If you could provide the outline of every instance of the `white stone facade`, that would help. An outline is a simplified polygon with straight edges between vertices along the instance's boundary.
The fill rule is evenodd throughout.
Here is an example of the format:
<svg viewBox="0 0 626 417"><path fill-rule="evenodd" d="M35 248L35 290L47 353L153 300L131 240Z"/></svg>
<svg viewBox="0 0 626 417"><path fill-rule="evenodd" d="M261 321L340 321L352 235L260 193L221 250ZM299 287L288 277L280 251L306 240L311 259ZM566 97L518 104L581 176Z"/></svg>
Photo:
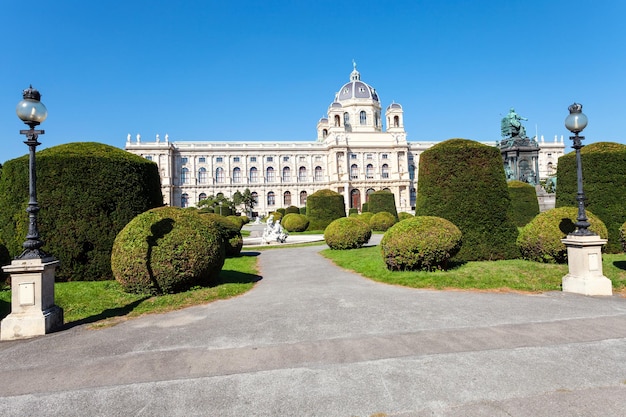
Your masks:
<svg viewBox="0 0 626 417"><path fill-rule="evenodd" d="M386 189L394 193L397 210L411 212L415 205L419 154L438 142L407 142L402 106L393 102L386 108L383 119L382 109L376 90L361 80L355 65L349 81L341 87L328 109L328 117L320 119L317 125L317 141L305 142L206 142L170 141L167 134L163 141L157 136L154 142L144 142L138 134L134 142L128 134L125 150L156 162L159 168L165 204L172 206L193 206L207 196L221 194L230 199L235 192L249 188L257 197L256 212L263 215L282 207L293 206L301 207L305 205L307 196L321 189L330 189L343 195L347 208L361 208L370 192ZM557 157L563 154L562 141L539 151L540 177L545 178L549 173L548 163L555 169ZM497 141L484 143L495 147Z"/></svg>

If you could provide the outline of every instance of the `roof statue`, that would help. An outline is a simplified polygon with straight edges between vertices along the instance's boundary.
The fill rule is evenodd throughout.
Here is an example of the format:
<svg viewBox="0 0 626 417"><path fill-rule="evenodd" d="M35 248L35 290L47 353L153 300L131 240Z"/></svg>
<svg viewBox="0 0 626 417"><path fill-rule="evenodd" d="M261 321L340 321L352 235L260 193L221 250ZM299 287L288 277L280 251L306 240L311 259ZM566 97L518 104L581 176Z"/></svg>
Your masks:
<svg viewBox="0 0 626 417"><path fill-rule="evenodd" d="M501 135L503 139L500 144L500 148L507 148L515 146L538 147L538 145L535 138L529 138L527 137L525 128L522 123L522 121L527 121L528 119L517 114L514 108L512 106L509 112L501 121Z"/></svg>

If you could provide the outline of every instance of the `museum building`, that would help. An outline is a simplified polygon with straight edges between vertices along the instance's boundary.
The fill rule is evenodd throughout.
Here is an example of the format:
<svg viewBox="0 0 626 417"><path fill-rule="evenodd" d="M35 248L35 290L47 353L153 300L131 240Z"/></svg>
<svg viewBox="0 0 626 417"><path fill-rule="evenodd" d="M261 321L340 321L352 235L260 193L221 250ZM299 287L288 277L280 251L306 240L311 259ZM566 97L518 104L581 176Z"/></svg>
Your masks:
<svg viewBox="0 0 626 417"><path fill-rule="evenodd" d="M230 199L235 192L249 188L257 202L254 210L263 215L282 207L305 206L307 197L320 189L330 189L343 195L346 207L360 209L370 193L379 190L387 190L393 193L398 212L414 210L417 192L417 176L420 153L439 142L407 142L402 105L393 102L386 107L384 113L376 90L362 80L355 64L349 80L339 89L328 109L327 116L317 122L317 141L269 142L170 141L167 134L162 141L158 134L153 142L145 142L138 134L133 142L128 134L125 150L157 163L160 175L165 205L182 207L193 206L208 196L221 194ZM537 160L530 166L538 166L540 179L547 178L556 168L558 157L564 154L564 144L555 137L554 143L541 140ZM497 141L482 142L495 147Z"/></svg>

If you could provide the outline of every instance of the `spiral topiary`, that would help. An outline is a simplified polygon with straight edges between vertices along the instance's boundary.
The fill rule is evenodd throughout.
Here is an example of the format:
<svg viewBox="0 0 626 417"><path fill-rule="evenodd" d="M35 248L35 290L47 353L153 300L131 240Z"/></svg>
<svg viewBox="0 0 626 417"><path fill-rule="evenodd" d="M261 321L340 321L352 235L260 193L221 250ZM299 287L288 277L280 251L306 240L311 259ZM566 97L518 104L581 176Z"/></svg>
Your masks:
<svg viewBox="0 0 626 417"><path fill-rule="evenodd" d="M209 285L215 282L224 262L225 256L222 236L217 228L213 227L196 212L173 207L163 207L144 212L133 219L121 230L114 241L111 259L111 264L114 276L127 292L150 294L160 294L184 291L196 285Z"/></svg>
<svg viewBox="0 0 626 417"><path fill-rule="evenodd" d="M396 217L392 214L388 212L378 212L373 215L370 220L369 223L373 231L386 231L391 227L397 222Z"/></svg>
<svg viewBox="0 0 626 417"><path fill-rule="evenodd" d="M324 238L328 246L332 249L342 250L359 248L369 241L372 232L369 225L356 217L345 217L334 220L326 228L324 234Z"/></svg>
<svg viewBox="0 0 626 417"><path fill-rule="evenodd" d="M306 230L309 224L309 221L306 216L298 213L287 213L281 223L284 228L289 232L302 232Z"/></svg>
<svg viewBox="0 0 626 417"><path fill-rule="evenodd" d="M578 213L578 207L559 207L539 214L532 221L522 228L517 240L517 244L523 258L532 261L548 263L567 263L567 247L560 241L575 230L575 224ZM605 240L608 236L607 229L603 222L591 212L585 211L590 225L589 229Z"/></svg>
<svg viewBox="0 0 626 417"><path fill-rule="evenodd" d="M396 271L403 270L432 270L446 269L447 261L459 251L461 247L462 234L459 228L449 221L440 217L428 216L416 216L402 221L391 227L384 235L380 245L383 258L388 269Z"/></svg>

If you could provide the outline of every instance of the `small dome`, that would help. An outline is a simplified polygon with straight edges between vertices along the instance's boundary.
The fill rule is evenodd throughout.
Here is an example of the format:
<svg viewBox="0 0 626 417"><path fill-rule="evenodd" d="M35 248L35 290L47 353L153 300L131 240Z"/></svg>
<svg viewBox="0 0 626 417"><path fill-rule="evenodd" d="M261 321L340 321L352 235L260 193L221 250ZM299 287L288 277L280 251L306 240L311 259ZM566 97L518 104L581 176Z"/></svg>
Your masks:
<svg viewBox="0 0 626 417"><path fill-rule="evenodd" d="M396 103L392 103L392 104L388 106L388 110L391 109L402 109L402 106L400 104Z"/></svg>
<svg viewBox="0 0 626 417"><path fill-rule="evenodd" d="M333 108L339 108L343 107L342 104L336 101L331 104L332 109Z"/></svg>
<svg viewBox="0 0 626 417"><path fill-rule="evenodd" d="M336 101L341 101L355 99L370 99L379 103L379 99L375 89L364 82L360 80L360 74L356 69L356 64L353 64L354 68L350 75L350 82L343 85L337 94Z"/></svg>
<svg viewBox="0 0 626 417"><path fill-rule="evenodd" d="M324 124L328 123L328 119L325 117L321 118L318 122L319 123Z"/></svg>

